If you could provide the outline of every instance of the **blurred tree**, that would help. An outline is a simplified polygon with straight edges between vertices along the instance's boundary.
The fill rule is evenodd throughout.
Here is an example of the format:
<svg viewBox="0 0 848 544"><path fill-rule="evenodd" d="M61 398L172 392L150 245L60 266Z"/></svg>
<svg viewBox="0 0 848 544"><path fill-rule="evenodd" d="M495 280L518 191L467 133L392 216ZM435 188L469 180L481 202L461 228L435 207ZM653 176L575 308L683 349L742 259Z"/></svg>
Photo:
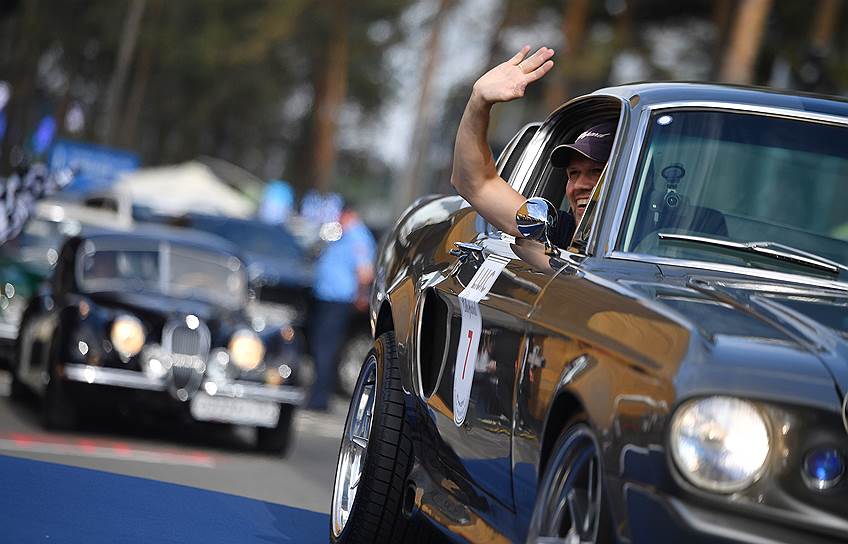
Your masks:
<svg viewBox="0 0 848 544"><path fill-rule="evenodd" d="M743 0L738 7L727 51L719 78L722 82L749 84L754 81L754 69L764 32L766 23L773 0Z"/></svg>

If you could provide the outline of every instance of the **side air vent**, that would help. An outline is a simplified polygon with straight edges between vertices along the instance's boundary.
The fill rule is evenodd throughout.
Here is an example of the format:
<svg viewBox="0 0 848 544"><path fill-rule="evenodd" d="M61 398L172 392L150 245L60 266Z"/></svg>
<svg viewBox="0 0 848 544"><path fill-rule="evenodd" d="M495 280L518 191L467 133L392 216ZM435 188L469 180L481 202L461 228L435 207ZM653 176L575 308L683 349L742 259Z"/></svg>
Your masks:
<svg viewBox="0 0 848 544"><path fill-rule="evenodd" d="M450 337L450 322L447 304L443 301L434 289L428 289L426 293L419 326L419 359L422 393L425 398L433 394L437 386L445 362L447 351L447 342Z"/></svg>

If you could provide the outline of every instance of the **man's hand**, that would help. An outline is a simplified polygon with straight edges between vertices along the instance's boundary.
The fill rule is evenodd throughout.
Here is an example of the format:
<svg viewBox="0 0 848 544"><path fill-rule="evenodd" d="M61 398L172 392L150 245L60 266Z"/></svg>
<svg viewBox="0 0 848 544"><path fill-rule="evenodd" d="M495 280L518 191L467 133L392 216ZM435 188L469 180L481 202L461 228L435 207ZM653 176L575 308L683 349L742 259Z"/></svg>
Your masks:
<svg viewBox="0 0 848 544"><path fill-rule="evenodd" d="M555 65L551 59L554 54L552 49L545 47L540 47L532 56L526 57L531 47L525 45L514 57L490 70L478 79L474 85L472 97L481 100L484 104L489 105L499 102L507 102L524 96L527 85L541 78Z"/></svg>

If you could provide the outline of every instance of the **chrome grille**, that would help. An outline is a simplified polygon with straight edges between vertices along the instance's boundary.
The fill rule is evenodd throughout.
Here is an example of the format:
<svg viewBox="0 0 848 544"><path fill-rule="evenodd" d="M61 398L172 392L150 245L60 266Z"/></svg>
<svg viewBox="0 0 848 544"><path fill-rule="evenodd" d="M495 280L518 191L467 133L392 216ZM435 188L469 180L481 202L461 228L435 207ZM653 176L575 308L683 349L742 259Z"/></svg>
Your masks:
<svg viewBox="0 0 848 544"><path fill-rule="evenodd" d="M211 341L209 329L204 323L200 322L198 326L194 329L189 328L183 320L168 322L163 329L162 342L163 347L168 351L172 353L198 356L205 360L209 353Z"/></svg>

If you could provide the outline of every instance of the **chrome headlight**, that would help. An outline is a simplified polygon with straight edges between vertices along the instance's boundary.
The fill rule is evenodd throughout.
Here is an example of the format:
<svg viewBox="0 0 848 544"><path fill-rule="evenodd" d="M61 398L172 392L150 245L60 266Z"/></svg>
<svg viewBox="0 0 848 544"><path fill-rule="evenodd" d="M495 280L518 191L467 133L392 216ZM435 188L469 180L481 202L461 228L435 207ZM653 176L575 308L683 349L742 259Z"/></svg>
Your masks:
<svg viewBox="0 0 848 544"><path fill-rule="evenodd" d="M255 369L262 362L265 350L264 345L257 335L253 332L246 329L242 329L235 333L231 339L228 346L231 361L241 370L248 371Z"/></svg>
<svg viewBox="0 0 848 544"><path fill-rule="evenodd" d="M767 424L761 412L750 402L730 397L715 396L689 402L680 407L674 415L671 423L670 447L674 462L685 477L697 486L714 492L729 493L744 489L757 480L765 469L770 449L770 437Z"/></svg>
<svg viewBox="0 0 848 544"><path fill-rule="evenodd" d="M125 314L116 318L112 325L110 337L113 346L123 357L131 357L140 352L145 342L145 333L141 323L136 317Z"/></svg>

